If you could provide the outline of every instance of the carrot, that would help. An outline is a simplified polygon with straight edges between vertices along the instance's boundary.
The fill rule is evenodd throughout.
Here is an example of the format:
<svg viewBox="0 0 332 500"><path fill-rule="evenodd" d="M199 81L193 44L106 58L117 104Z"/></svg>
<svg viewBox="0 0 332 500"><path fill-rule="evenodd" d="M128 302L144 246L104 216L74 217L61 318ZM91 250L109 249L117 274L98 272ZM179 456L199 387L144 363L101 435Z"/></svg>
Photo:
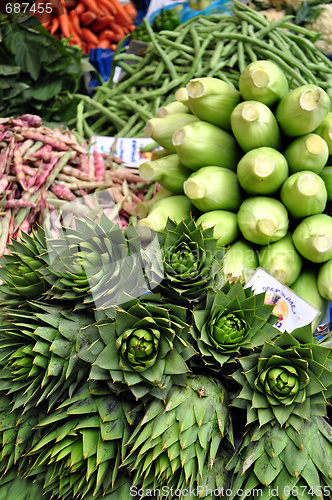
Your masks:
<svg viewBox="0 0 332 500"><path fill-rule="evenodd" d="M101 40L108 39L114 42L118 42L123 38L120 34L110 30L105 30L101 32L99 37L100 39Z"/></svg>
<svg viewBox="0 0 332 500"><path fill-rule="evenodd" d="M75 0L64 0L66 8L68 9L72 9L76 7L77 1Z"/></svg>
<svg viewBox="0 0 332 500"><path fill-rule="evenodd" d="M84 26L86 26L90 25L93 21L97 19L97 15L93 12L89 11L85 11L80 17L81 24Z"/></svg>
<svg viewBox="0 0 332 500"><path fill-rule="evenodd" d="M91 25L91 30L95 33L97 33L105 28L107 28L111 25L109 24L114 21L114 17L112 16L104 16L100 18L95 20Z"/></svg>
<svg viewBox="0 0 332 500"><path fill-rule="evenodd" d="M48 29L50 27L51 23L51 21L46 21L48 22L42 23L42 24L45 29Z"/></svg>
<svg viewBox="0 0 332 500"><path fill-rule="evenodd" d="M107 0L110 1L114 5L117 11L117 13L115 16L117 22L121 25L127 26L132 24L132 22L126 11L121 3L117 0Z"/></svg>
<svg viewBox="0 0 332 500"><path fill-rule="evenodd" d="M79 2L75 8L74 10L76 11L79 16L83 13L86 9L85 5L83 3Z"/></svg>
<svg viewBox="0 0 332 500"><path fill-rule="evenodd" d="M111 1L112 0L99 0L100 4L101 4L106 7L109 11L111 15L115 16L117 14L117 10L115 6Z"/></svg>
<svg viewBox="0 0 332 500"><path fill-rule="evenodd" d="M104 30L99 34L99 38L100 40L104 40L106 39L112 41L116 41L114 37L119 34L117 34L113 31L109 30Z"/></svg>
<svg viewBox="0 0 332 500"><path fill-rule="evenodd" d="M58 8L59 21L61 30L62 33L65 38L69 38L72 33L73 33L73 29L67 10L64 0L61 0L61 7Z"/></svg>
<svg viewBox="0 0 332 500"><path fill-rule="evenodd" d="M89 44L93 44L98 45L99 41L97 36L88 28L82 28L82 35L84 40Z"/></svg>
<svg viewBox="0 0 332 500"><path fill-rule="evenodd" d="M94 12L98 17L100 14L100 9L97 4L96 1L97 0L80 0L85 6L89 11Z"/></svg>
<svg viewBox="0 0 332 500"><path fill-rule="evenodd" d="M50 32L50 34L52 35L56 34L55 33L58 29L60 25L59 19L60 18L56 17L51 21Z"/></svg>
<svg viewBox="0 0 332 500"><path fill-rule="evenodd" d="M130 19L133 21L136 19L137 15L137 11L133 3L131 2L127 2L129 3L125 3L123 6Z"/></svg>
<svg viewBox="0 0 332 500"><path fill-rule="evenodd" d="M110 23L110 29L121 35L122 39L124 37L126 33L124 31L123 27L119 25L114 21Z"/></svg>
<svg viewBox="0 0 332 500"><path fill-rule="evenodd" d="M69 16L72 24L75 30L80 37L82 34L81 26L80 23L80 19L76 9L72 9L69 13Z"/></svg>
<svg viewBox="0 0 332 500"><path fill-rule="evenodd" d="M88 53L92 50L90 49L95 49L99 46L97 44L93 43L92 44L91 42L87 44L87 52L85 53Z"/></svg>
<svg viewBox="0 0 332 500"><path fill-rule="evenodd" d="M112 51L113 50L115 49L111 49L111 42L109 39L105 38L106 39L101 39L99 42L98 47L104 49L108 49L109 47Z"/></svg>

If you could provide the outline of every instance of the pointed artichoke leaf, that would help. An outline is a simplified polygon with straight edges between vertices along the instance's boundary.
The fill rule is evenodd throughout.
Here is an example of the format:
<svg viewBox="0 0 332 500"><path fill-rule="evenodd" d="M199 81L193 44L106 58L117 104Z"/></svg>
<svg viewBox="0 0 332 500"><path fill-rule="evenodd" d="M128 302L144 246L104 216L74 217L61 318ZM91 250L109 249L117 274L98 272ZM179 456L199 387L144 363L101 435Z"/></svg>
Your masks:
<svg viewBox="0 0 332 500"><path fill-rule="evenodd" d="M140 371L141 378L142 377L146 380L153 385L159 385L162 383L163 377L163 373L168 373L166 372L167 362L167 358L165 359L157 359L154 364L147 369L141 372Z"/></svg>
<svg viewBox="0 0 332 500"><path fill-rule="evenodd" d="M267 486L271 484L273 480L277 477L284 465L281 459L277 456L274 458L270 458L267 454L262 454L255 463L253 470L255 474L262 484L264 484Z"/></svg>
<svg viewBox="0 0 332 500"><path fill-rule="evenodd" d="M115 344L108 344L99 355L95 361L96 366L105 370L115 370L119 369L119 359L117 351L114 345Z"/></svg>
<svg viewBox="0 0 332 500"><path fill-rule="evenodd" d="M174 349L172 349L167 355L165 359L165 374L170 375L182 373L186 373L188 372L188 368L185 362L178 352Z"/></svg>
<svg viewBox="0 0 332 500"><path fill-rule="evenodd" d="M289 442L283 451L281 457L289 473L293 476L297 477L301 474L303 469L306 465L308 461L308 450L304 450L300 449L300 450L294 445L292 441Z"/></svg>

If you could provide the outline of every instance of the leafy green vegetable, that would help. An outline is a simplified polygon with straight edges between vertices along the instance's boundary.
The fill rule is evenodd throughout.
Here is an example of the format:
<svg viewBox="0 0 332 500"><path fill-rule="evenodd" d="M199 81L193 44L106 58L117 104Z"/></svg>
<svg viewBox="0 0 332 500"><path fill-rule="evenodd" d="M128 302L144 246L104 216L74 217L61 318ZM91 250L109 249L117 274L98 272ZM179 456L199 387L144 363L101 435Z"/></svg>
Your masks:
<svg viewBox="0 0 332 500"><path fill-rule="evenodd" d="M96 73L87 56L83 55L82 50L76 46L70 46L67 39L59 40L51 35L40 23L38 19L32 16L24 14L16 14L12 15L0 14L0 28L1 32L0 45L0 116L16 116L26 113L35 113L40 115L44 122L60 122L65 124L76 115L76 106L70 97L70 93L85 92L84 75L90 72Z"/></svg>

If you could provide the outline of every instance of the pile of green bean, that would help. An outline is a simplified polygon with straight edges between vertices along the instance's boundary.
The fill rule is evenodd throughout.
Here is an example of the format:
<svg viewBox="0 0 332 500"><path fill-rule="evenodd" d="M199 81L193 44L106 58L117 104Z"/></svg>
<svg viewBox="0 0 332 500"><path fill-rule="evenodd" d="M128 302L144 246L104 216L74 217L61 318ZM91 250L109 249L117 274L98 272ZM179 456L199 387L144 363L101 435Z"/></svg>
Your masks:
<svg viewBox="0 0 332 500"><path fill-rule="evenodd" d="M332 89L332 62L315 47L314 43L319 35L304 28L291 23L291 15L275 22L269 22L262 14L235 0L232 9L233 15L222 13L209 16L198 16L180 25L172 31L162 31L155 34L145 18L144 22L152 40L147 49L144 58L128 52L120 43L113 57L113 67L109 81L98 87L93 97L82 95L72 95L79 100L76 119L69 124L88 137L92 135L101 135L125 137L142 137L144 126L147 120L155 116L158 108L174 100L174 94L177 89L186 85L192 78L206 76L219 78L237 88L239 76L247 64L258 59L269 59L278 64L288 79L291 88L305 84L314 83L326 90ZM113 80L115 65L120 66L125 72L125 77L115 84Z"/></svg>

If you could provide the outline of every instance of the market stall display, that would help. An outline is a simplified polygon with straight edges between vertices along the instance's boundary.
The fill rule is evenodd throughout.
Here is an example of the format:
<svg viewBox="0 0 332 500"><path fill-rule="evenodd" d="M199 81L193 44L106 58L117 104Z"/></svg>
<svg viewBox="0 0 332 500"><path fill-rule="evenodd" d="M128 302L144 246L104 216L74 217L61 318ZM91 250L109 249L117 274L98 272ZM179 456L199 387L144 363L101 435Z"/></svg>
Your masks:
<svg viewBox="0 0 332 500"><path fill-rule="evenodd" d="M83 90L65 93L77 116L62 124L45 122L42 113L19 112L0 117L0 203L1 209L0 300L0 500L116 500L235 499L298 500L331 499L332 489L332 358L331 327L324 318L331 296L332 257L331 174L331 62L313 45L316 36L284 19L274 24L236 0L231 15L199 16L172 29L157 31L145 20L144 25L152 39L143 57L123 49L129 34L118 43L111 78L88 96ZM115 154L117 144L145 134L149 158L141 158L140 168L127 168ZM109 137L110 151L105 152L105 137L95 137L101 131ZM121 79L113 81L116 65L121 66Z"/></svg>

